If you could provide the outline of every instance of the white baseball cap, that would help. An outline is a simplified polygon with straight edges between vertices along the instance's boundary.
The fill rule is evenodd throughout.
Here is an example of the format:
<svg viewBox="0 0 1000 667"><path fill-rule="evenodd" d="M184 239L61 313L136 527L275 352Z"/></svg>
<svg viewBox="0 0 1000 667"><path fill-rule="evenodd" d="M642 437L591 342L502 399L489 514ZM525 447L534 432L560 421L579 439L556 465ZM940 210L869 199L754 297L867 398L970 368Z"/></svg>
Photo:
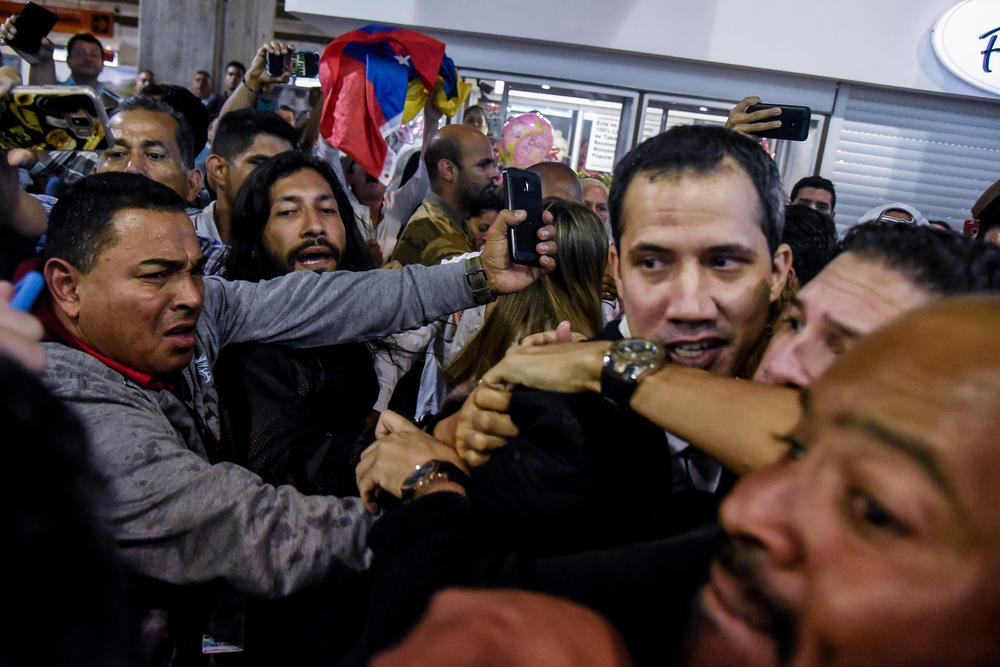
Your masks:
<svg viewBox="0 0 1000 667"><path fill-rule="evenodd" d="M872 208L860 216L858 224L880 220L886 221L911 222L916 225L928 225L927 218L914 207L910 205L900 202L893 202ZM891 211L899 211L906 212L912 219L912 221L908 221L892 216Z"/></svg>

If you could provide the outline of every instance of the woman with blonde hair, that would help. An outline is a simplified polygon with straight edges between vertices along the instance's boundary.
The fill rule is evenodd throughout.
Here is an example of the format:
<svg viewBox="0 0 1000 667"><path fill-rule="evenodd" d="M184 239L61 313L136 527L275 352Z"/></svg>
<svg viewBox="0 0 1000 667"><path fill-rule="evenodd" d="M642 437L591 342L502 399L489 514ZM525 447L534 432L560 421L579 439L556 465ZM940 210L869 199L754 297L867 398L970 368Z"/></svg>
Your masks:
<svg viewBox="0 0 1000 667"><path fill-rule="evenodd" d="M602 329L601 284L607 262L608 244L603 225L597 215L582 205L562 200L549 200L546 206L553 216L558 250L557 269L522 291L498 297L483 326L458 353L445 372L447 386L451 388L469 380L477 380L491 367L502 359L508 348L530 334L555 328L560 321L569 320L573 331L591 337Z"/></svg>

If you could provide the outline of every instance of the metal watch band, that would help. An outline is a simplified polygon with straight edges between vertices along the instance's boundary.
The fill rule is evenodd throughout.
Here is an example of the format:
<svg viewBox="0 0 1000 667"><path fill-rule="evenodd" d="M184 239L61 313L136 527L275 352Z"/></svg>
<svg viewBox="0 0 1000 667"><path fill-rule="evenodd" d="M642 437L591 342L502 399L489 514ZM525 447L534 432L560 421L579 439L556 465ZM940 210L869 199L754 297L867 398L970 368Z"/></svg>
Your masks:
<svg viewBox="0 0 1000 667"><path fill-rule="evenodd" d="M479 256L474 256L465 260L466 277L472 290L474 299L478 305L484 305L493 301L495 297L489 286L487 278Z"/></svg>

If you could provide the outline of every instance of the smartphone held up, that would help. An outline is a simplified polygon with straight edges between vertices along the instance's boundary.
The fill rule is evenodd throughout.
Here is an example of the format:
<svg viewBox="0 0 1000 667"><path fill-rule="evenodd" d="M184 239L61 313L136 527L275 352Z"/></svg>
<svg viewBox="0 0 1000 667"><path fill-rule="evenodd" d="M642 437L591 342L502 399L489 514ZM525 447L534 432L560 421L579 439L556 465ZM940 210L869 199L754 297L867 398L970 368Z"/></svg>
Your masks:
<svg viewBox="0 0 1000 667"><path fill-rule="evenodd" d="M515 168L509 168L504 171L504 185L507 208L511 210L524 210L527 216L519 225L508 229L508 240L510 252L513 261L518 264L533 266L541 266L540 257L536 250L539 229L543 226L542 217L543 208L542 204L541 181L537 174Z"/></svg>
<svg viewBox="0 0 1000 667"><path fill-rule="evenodd" d="M266 70L269 76L279 77L287 70L291 76L309 78L316 78L319 73L319 53L311 51L295 51L284 55L274 54L268 52L266 56Z"/></svg>
<svg viewBox="0 0 1000 667"><path fill-rule="evenodd" d="M767 120L781 120L781 126L777 128L755 132L751 132L757 137L782 139L794 141L805 141L808 137L810 127L811 109L805 106L766 104L761 103L748 106L746 110L748 114L777 107L781 109L781 114Z"/></svg>
<svg viewBox="0 0 1000 667"><path fill-rule="evenodd" d="M48 35L56 24L58 18L56 14L41 6L29 1L13 20L14 34L7 42L12 48L27 54L37 54L41 48L42 39Z"/></svg>

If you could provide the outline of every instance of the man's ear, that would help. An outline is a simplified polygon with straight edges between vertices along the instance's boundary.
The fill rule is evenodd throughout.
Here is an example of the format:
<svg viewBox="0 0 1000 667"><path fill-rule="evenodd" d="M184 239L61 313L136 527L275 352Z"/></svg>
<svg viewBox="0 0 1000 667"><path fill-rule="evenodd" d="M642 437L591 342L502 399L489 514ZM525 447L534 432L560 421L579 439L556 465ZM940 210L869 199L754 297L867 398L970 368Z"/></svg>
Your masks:
<svg viewBox="0 0 1000 667"><path fill-rule="evenodd" d="M782 243L775 251L772 262L772 278L773 280L770 291L770 302L774 302L778 300L787 282L792 265L792 250L788 244Z"/></svg>
<svg viewBox="0 0 1000 667"><path fill-rule="evenodd" d="M201 188L202 182L202 173L198 168L187 170L185 176L186 182L184 195L182 195L186 203L193 202Z"/></svg>
<svg viewBox="0 0 1000 667"><path fill-rule="evenodd" d="M610 244L608 254L609 264L612 276L615 282L620 303L623 292L620 270L620 259L615 244Z"/></svg>
<svg viewBox="0 0 1000 667"><path fill-rule="evenodd" d="M51 258L44 265L43 272L44 278L54 304L70 318L75 320L79 316L80 302L77 288L81 274L78 269L68 262L59 258Z"/></svg>
<svg viewBox="0 0 1000 667"><path fill-rule="evenodd" d="M457 179L458 168L456 164L447 158L442 158L437 162L438 173L443 179L449 182L453 182Z"/></svg>
<svg viewBox="0 0 1000 667"><path fill-rule="evenodd" d="M206 169L208 185L217 193L220 189L228 180L228 162L221 156L214 154L210 154L206 161Z"/></svg>

